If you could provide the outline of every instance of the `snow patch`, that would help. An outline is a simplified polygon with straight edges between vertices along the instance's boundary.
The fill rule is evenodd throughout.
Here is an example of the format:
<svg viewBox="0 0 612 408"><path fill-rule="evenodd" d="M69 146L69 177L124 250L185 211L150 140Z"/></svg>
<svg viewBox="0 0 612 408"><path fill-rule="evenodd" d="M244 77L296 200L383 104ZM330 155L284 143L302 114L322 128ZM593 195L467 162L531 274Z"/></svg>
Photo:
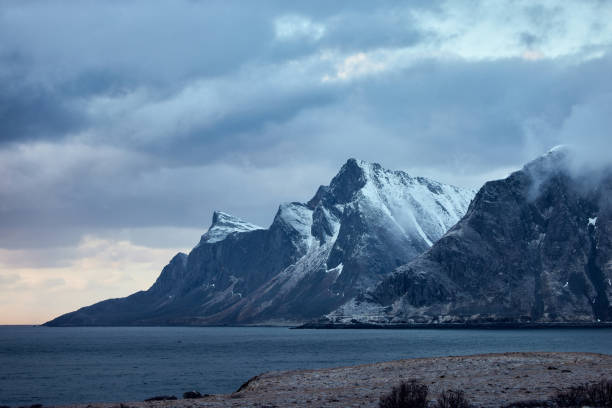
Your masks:
<svg viewBox="0 0 612 408"><path fill-rule="evenodd" d="M465 213L476 192L469 190L465 190L421 177L411 177L406 172L386 170L377 164L358 161L366 177L366 182L357 196L362 198L360 209L370 208L374 211L382 211L396 230L410 240L421 241L429 247L446 233Z"/></svg>
<svg viewBox="0 0 612 408"><path fill-rule="evenodd" d="M385 314L384 307L378 304L365 301L356 301L355 299L351 299L335 311L325 316L329 320L336 323L350 323L354 320L361 322L370 322L374 323L384 321L385 319Z"/></svg>
<svg viewBox="0 0 612 408"><path fill-rule="evenodd" d="M569 146L564 144L560 144L551 148L547 153L564 152L568 150L569 150Z"/></svg>
<svg viewBox="0 0 612 408"><path fill-rule="evenodd" d="M201 237L201 242L212 243L221 241L228 237L230 234L247 232L255 230L263 229L263 228L251 223L245 221L239 218L223 212L216 211L213 216L213 223L206 233Z"/></svg>
<svg viewBox="0 0 612 408"><path fill-rule="evenodd" d="M301 235L304 236L311 236L312 219L313 211L303 204L299 203L284 203L280 205L275 221L276 222L281 222L285 225L293 229Z"/></svg>
<svg viewBox="0 0 612 408"><path fill-rule="evenodd" d="M329 269L326 270L326 273L334 273L338 275L338 276L341 275L343 268L343 263L340 263L340 264L333 268Z"/></svg>

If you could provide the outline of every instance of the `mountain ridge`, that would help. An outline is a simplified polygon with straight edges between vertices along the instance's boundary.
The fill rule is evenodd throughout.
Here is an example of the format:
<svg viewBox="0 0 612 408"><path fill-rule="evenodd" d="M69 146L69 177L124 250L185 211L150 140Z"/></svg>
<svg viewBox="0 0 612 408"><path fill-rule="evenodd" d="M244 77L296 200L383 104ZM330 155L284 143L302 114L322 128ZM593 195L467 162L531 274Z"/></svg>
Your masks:
<svg viewBox="0 0 612 408"><path fill-rule="evenodd" d="M352 323L444 324L489 323L518 324L580 322L603 322L612 320L612 243L610 239L612 228L612 172L605 168L599 172L576 173L571 148L559 147L534 160L505 179L488 182L479 190L463 218L423 255L398 268L367 293L351 300L321 321L342 324Z"/></svg>
<svg viewBox="0 0 612 408"><path fill-rule="evenodd" d="M177 254L163 270L152 287L125 298L104 301L61 316L47 323L51 325L214 324L247 324L277 321L304 321L331 311L350 298L372 287L387 273L426 250L456 222L465 211L474 192L420 177L411 177L406 172L386 170L378 164L349 159L327 186L320 186L312 199L305 203L293 202L280 204L271 226L265 229L220 211L214 212L212 225L189 254Z"/></svg>

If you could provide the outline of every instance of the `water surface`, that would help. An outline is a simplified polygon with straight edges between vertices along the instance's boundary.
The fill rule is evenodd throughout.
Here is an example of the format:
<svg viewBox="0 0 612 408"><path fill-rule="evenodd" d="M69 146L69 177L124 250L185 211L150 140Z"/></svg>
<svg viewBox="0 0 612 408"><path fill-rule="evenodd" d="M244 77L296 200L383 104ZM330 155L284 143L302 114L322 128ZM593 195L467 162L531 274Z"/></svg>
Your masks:
<svg viewBox="0 0 612 408"><path fill-rule="evenodd" d="M582 351L612 354L612 329L472 330L291 330L287 328L205 327L83 328L57 328L14 326L0 326L0 405L62 404L109 401L134 401L161 394L181 395L186 390L197 390L203 393L228 393L234 391L249 378L262 372L274 370L307 369L377 362L405 358L456 355L512 351Z"/></svg>

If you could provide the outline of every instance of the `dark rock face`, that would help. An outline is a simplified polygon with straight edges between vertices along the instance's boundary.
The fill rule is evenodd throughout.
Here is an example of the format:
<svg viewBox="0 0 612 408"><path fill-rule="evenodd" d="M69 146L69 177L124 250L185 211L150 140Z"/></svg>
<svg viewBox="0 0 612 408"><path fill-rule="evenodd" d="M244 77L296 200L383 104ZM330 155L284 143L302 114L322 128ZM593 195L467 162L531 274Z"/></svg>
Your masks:
<svg viewBox="0 0 612 408"><path fill-rule="evenodd" d="M505 179L486 183L477 194L463 219L423 255L397 270L366 295L352 301L330 316L331 321L346 322L355 319L359 321L422 323L467 322L573 322L612 321L612 271L612 177L610 172L573 175L568 168L568 151L554 150Z"/></svg>
<svg viewBox="0 0 612 408"><path fill-rule="evenodd" d="M126 298L107 300L59 317L46 324L53 325L239 324L305 321L329 312L380 282L384 276L426 250L450 228L465 212L474 193L422 178L414 178L402 172L385 170L381 166L350 159L327 186L322 186L308 203L287 203L280 206L271 227L264 229L224 213L216 212L213 216L213 224L190 254L177 254L163 270L156 282L149 290L136 293Z"/></svg>

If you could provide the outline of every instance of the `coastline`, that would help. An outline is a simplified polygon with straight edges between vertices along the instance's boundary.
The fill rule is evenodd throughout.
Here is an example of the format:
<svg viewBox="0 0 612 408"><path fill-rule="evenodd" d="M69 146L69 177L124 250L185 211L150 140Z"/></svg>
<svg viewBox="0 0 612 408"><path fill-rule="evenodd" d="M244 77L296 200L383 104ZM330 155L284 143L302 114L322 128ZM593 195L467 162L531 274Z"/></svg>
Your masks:
<svg viewBox="0 0 612 408"><path fill-rule="evenodd" d="M305 406L328 407L377 407L379 398L402 380L416 379L428 386L433 397L447 389L459 389L464 391L472 403L479 407L491 408L522 401L548 399L558 391L576 385L608 378L612 372L612 355L589 353L516 352L506 353L408 359L346 367L311 370L298 370L263 373L248 380L234 394L212 395L197 399L184 399L165 401L81 404L64 406L75 408L151 408L240 407L288 407Z"/></svg>
<svg viewBox="0 0 612 408"><path fill-rule="evenodd" d="M294 322L287 321L279 322L268 322L245 324L189 324L185 323L175 324L154 324L106 325L51 325L47 322L40 324L6 325L0 325L7 327L52 327L56 328L77 327L212 327L227 328L236 327L271 328L284 327L291 329L389 329L393 330L428 329L543 329L553 328L560 329L585 328L589 329L606 328L612 328L612 321L600 322L536 322L532 323L520 322L479 322L475 321L459 323L376 323L366 322L344 323L334 323L326 321Z"/></svg>
<svg viewBox="0 0 612 408"><path fill-rule="evenodd" d="M587 328L591 329L602 328L612 328L612 322L574 322L534 323L491 322L487 323L386 323L382 324L376 323L329 323L309 322L298 326L294 326L290 329L384 329L399 330L422 329L476 329L480 330L485 329L568 329L574 328L579 329Z"/></svg>

